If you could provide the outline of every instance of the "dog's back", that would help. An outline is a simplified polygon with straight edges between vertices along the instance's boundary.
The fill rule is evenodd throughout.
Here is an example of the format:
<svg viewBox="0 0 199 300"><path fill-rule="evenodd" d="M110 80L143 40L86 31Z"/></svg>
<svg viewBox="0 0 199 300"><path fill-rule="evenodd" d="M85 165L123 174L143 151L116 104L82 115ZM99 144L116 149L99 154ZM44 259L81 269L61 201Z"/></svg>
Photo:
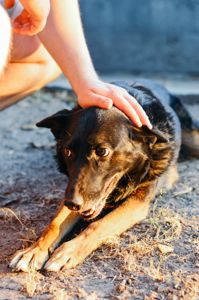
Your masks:
<svg viewBox="0 0 199 300"><path fill-rule="evenodd" d="M149 116L152 124L156 126L160 129L164 131L167 126L164 122L165 118L165 111L166 113L166 118L171 117L172 122L173 134L176 140L176 144L180 144L180 152L184 158L195 157L199 157L199 122L192 117L183 103L180 98L176 96L171 94L168 90L161 85L153 81L149 80L142 79L132 83L122 81L114 82L114 84L118 85L128 90L129 93L136 98L136 99L143 107ZM146 103L146 98L139 94L139 90L146 94L152 94L155 98L157 103L151 103L153 102ZM157 101L160 101L164 109L158 109L158 105Z"/></svg>

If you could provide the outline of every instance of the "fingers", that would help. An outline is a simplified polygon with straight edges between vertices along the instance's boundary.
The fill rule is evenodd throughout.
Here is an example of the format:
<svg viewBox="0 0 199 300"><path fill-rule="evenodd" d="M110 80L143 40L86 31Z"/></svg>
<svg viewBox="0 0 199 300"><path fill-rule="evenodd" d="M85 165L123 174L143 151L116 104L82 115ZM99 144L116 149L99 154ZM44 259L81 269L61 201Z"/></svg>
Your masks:
<svg viewBox="0 0 199 300"><path fill-rule="evenodd" d="M4 2L4 6L7 10L8 9L12 8L15 4L15 0L5 0Z"/></svg>
<svg viewBox="0 0 199 300"><path fill-rule="evenodd" d="M13 28L15 33L22 35L26 35L31 36L35 35L37 32L37 30L35 30L34 26L33 26L30 24L29 23L21 24L15 23L17 24L14 24Z"/></svg>
<svg viewBox="0 0 199 300"><path fill-rule="evenodd" d="M136 112L139 117L140 121L141 121L142 125L146 125L149 129L152 129L152 126L148 117L143 108L139 104L134 97L133 97L129 94L127 92L127 95L125 95L125 98L133 108Z"/></svg>
<svg viewBox="0 0 199 300"><path fill-rule="evenodd" d="M126 114L129 118L136 126L141 127L142 125L146 125L149 129L153 128L145 112L141 106L136 100L136 99L129 94L125 89L116 86L112 86L112 97L114 105Z"/></svg>
<svg viewBox="0 0 199 300"><path fill-rule="evenodd" d="M24 10L23 10L20 15L15 18L12 23L13 27L15 33L22 34L28 34L26 33L30 31L31 22L30 15Z"/></svg>
<svg viewBox="0 0 199 300"><path fill-rule="evenodd" d="M19 23L19 22L14 20L13 24L13 28L14 32L18 34L31 36L35 35L43 29L43 26L36 26L34 25L30 22Z"/></svg>
<svg viewBox="0 0 199 300"><path fill-rule="evenodd" d="M14 19L12 23L13 25L13 29L15 33L23 35L27 35L31 36L36 34L40 32L44 27L46 23L46 20L39 20L33 16L32 16L24 9L19 16Z"/></svg>
<svg viewBox="0 0 199 300"><path fill-rule="evenodd" d="M124 89L120 87L112 85L108 85L109 89L110 88L108 92L106 92L106 96L110 99L112 99L113 104L122 111L126 114L126 115L136 126L141 127L142 125L146 125L149 129L152 129L152 126L147 115L146 114L144 110L134 97L133 97ZM99 106L103 108L105 107L101 106Z"/></svg>
<svg viewBox="0 0 199 300"><path fill-rule="evenodd" d="M125 89L112 84L108 84L99 80L97 81L93 81L89 82L89 83L81 97L78 97L78 101L80 106L84 107L97 106L101 108L107 109L111 108L113 104L125 114L136 126L140 127L145 124L149 129L152 129L152 126L147 115L144 110L134 97L131 96Z"/></svg>
<svg viewBox="0 0 199 300"><path fill-rule="evenodd" d="M141 127L143 125L139 117L139 116L136 111L131 105L124 97L120 96L120 97L114 99L114 105L126 114L127 117L129 117L137 127Z"/></svg>
<svg viewBox="0 0 199 300"><path fill-rule="evenodd" d="M80 98L78 101L79 105L85 108L88 107L92 106L96 106L104 109L108 109L112 107L113 104L127 115L133 122L136 126L141 127L142 125L142 123L135 109L134 108L124 97L120 96L114 96L113 99L111 99L107 97L95 94L96 93L91 93L88 97L87 95L86 102L84 98L83 97L82 102Z"/></svg>
<svg viewBox="0 0 199 300"><path fill-rule="evenodd" d="M95 106L105 109L110 109L112 107L113 103L112 99L109 98L104 96L98 95L94 93L90 93L89 96L86 97L86 101L84 98L78 100L79 105L84 108L88 107Z"/></svg>

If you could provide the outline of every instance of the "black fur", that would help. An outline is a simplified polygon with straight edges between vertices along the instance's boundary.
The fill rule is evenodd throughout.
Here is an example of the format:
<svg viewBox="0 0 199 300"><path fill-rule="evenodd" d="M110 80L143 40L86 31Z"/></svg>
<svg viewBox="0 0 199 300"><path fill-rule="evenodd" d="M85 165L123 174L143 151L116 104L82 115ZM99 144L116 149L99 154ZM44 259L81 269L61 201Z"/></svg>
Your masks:
<svg viewBox="0 0 199 300"><path fill-rule="evenodd" d="M186 145L186 141L182 138L185 131L194 131L199 135L199 131L196 122L191 117L179 99L169 94L163 87L149 81L130 84L123 82L115 82L115 84L126 89L140 104L146 112L153 126L151 131L147 127L137 128L131 122L124 114L115 108L109 110L105 110L94 107L86 109L77 108L72 111L63 110L45 119L37 124L37 126L50 128L57 141L57 158L60 171L69 176L69 182L66 191L66 203L80 197L82 201L80 212L86 211L96 204L101 207L98 213L100 213L106 203L123 200L140 186L146 182L153 181L163 176L171 166L174 166L179 156L179 152L182 145L182 140ZM107 157L100 157L96 155L98 147L107 148L110 153ZM64 153L67 148L72 152L68 159ZM192 154L190 140L189 142L190 155ZM103 203L102 208L99 202ZM195 155L197 151L194 150Z"/></svg>

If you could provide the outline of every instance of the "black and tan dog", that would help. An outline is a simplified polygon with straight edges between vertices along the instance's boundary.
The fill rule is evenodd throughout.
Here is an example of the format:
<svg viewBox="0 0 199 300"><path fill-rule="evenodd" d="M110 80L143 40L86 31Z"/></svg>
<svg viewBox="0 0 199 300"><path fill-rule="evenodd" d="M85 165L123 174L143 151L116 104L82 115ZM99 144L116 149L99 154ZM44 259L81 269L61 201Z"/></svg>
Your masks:
<svg viewBox="0 0 199 300"><path fill-rule="evenodd" d="M191 155L199 156L199 129L179 100L171 95L163 88L153 82L143 81L138 83L130 84L120 81L115 83L125 89L136 98L146 112L153 126L152 131L144 126L140 128L135 127L122 112L115 108L105 110L93 107L86 109L77 108L71 111L63 110L38 123L38 127L46 127L51 129L57 141L57 158L60 171L68 175L69 179L63 203L56 216L36 243L27 249L17 253L9 266L18 270L28 271L29 268L40 269L44 266L46 270L57 271L63 268L72 268L81 262L94 250L109 238L115 235L119 235L130 227L144 219L148 212L150 202L162 188L169 189L178 178L176 166L181 146ZM64 236L70 233L77 223L82 218L88 221L87 227L76 236L64 243L55 250Z"/></svg>

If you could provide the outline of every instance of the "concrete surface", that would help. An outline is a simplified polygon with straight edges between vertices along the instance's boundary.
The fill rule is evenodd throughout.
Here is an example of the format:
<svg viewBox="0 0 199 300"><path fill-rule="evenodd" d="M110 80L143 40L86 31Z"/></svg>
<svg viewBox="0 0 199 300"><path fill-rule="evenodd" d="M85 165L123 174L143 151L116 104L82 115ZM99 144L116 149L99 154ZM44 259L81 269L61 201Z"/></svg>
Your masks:
<svg viewBox="0 0 199 300"><path fill-rule="evenodd" d="M114 72L138 72L163 72L191 74L199 74L199 56L198 52L199 44L199 25L198 21L199 3L197 0L125 0L81 0L80 3L84 27L89 47L96 66L99 71L107 73Z"/></svg>
<svg viewBox="0 0 199 300"><path fill-rule="evenodd" d="M133 74L115 73L117 74L114 73L110 74L101 74L100 76L104 81L108 82L112 82L116 80L126 80L135 81L140 78L146 78L157 81L158 82L166 87L171 92L175 94L182 95L199 95L199 77L184 76L181 74L176 75L166 74L162 75L162 76L158 74L154 75L155 74L148 74L144 73L140 75ZM66 78L62 75L60 77L48 85L50 87L60 87L68 89L72 88Z"/></svg>

